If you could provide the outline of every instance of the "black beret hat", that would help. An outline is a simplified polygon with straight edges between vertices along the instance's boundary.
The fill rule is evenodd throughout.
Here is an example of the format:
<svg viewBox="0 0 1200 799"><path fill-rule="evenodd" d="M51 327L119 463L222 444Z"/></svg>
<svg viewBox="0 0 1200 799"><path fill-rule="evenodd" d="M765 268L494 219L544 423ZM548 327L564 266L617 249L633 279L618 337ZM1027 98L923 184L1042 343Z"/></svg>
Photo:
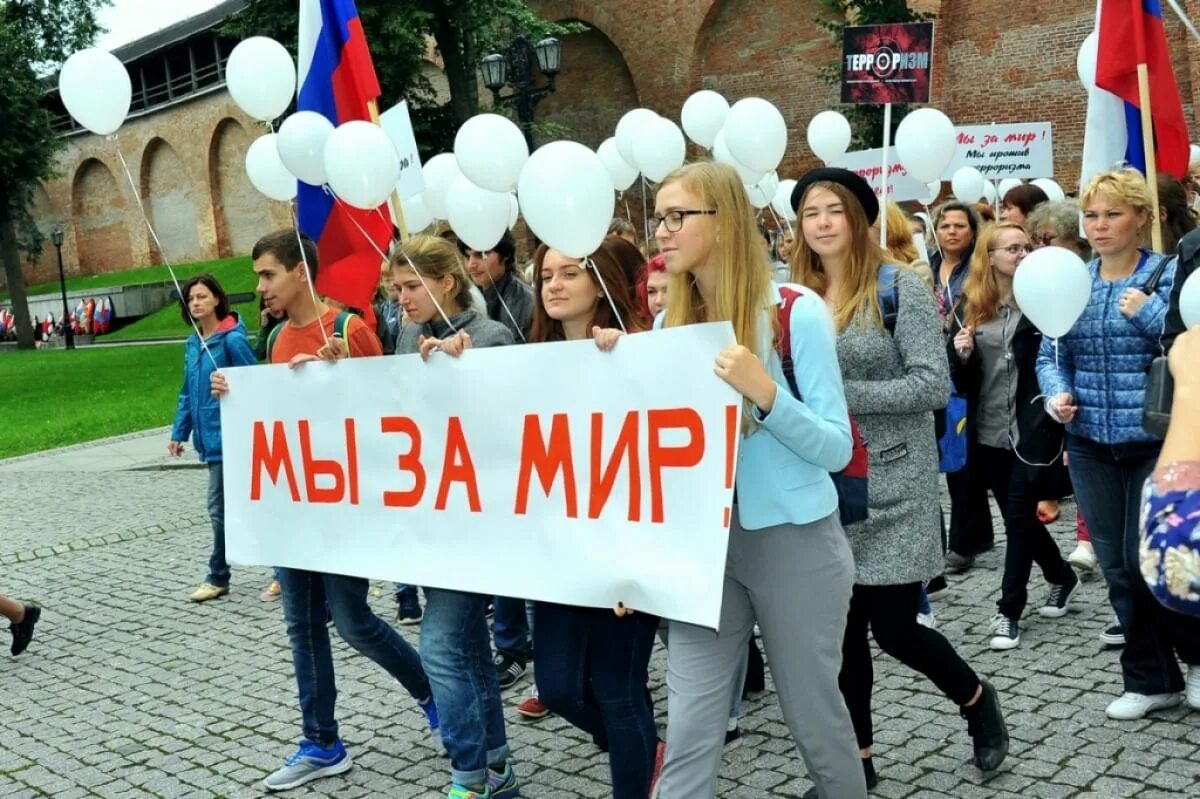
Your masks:
<svg viewBox="0 0 1200 799"><path fill-rule="evenodd" d="M868 224L872 224L877 220L879 212L879 202L872 188L864 178L853 172L842 168L826 167L809 171L799 179L791 194L791 204L794 211L799 214L799 206L806 191L815 183L828 182L839 184L851 192L859 201L865 213Z"/></svg>

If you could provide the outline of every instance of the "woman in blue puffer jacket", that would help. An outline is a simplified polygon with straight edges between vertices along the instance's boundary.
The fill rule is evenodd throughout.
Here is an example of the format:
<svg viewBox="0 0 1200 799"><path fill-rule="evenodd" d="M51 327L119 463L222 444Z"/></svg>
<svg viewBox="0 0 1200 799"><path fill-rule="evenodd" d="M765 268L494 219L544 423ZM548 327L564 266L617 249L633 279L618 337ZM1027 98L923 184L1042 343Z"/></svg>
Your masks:
<svg viewBox="0 0 1200 799"><path fill-rule="evenodd" d="M186 323L194 323L200 334L193 332L186 343L183 384L179 396L168 449L171 455L180 456L189 434L200 460L208 466L207 506L213 529L213 544L207 580L190 596L192 601L203 602L229 593L230 569L225 557L224 512L220 418L219 404L210 391L210 375L217 369L256 364L255 354L248 340L246 329L236 313L230 311L228 297L216 279L209 274L188 279L182 286L181 315Z"/></svg>
<svg viewBox="0 0 1200 799"><path fill-rule="evenodd" d="M1088 264L1093 289L1087 307L1070 332L1055 343L1045 338L1037 361L1038 378L1050 414L1066 425L1070 474L1082 512L1087 519L1095 550L1108 584L1109 597L1124 633L1125 645L1121 658L1125 693L1106 707L1110 719L1139 719L1152 710L1179 705L1184 682L1175 655L1192 666L1188 673L1189 701L1200 703L1200 625L1191 630L1169 624L1141 578L1138 559L1140 493L1163 445L1161 440L1144 432L1141 423L1150 362L1159 352L1175 265L1167 256L1143 249L1152 214L1148 186L1138 171L1126 169L1094 177L1083 193L1084 230L1098 257Z"/></svg>

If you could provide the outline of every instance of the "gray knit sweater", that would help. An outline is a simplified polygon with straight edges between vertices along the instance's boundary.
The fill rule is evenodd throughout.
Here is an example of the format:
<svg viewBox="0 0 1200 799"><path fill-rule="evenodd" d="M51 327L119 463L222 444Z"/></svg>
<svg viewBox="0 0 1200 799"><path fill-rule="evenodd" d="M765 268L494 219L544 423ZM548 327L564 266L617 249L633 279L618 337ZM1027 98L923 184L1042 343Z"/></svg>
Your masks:
<svg viewBox="0 0 1200 799"><path fill-rule="evenodd" d="M474 310L468 310L449 318L456 330L465 329L471 338L473 348L510 345L514 343L514 335L505 325L491 320ZM409 324L403 327L396 345L396 354L409 354L419 352L419 341L421 336L443 339L454 335L454 331L439 316L424 325Z"/></svg>
<svg viewBox="0 0 1200 799"><path fill-rule="evenodd" d="M866 441L869 455L869 519L846 527L856 563L856 583L864 585L895 585L928 580L942 571L937 445L932 411L946 407L949 395L949 375L940 323L928 290L917 275L903 268L897 273L898 307L894 336L870 322L863 324L857 318L838 336L838 353L848 405Z"/></svg>

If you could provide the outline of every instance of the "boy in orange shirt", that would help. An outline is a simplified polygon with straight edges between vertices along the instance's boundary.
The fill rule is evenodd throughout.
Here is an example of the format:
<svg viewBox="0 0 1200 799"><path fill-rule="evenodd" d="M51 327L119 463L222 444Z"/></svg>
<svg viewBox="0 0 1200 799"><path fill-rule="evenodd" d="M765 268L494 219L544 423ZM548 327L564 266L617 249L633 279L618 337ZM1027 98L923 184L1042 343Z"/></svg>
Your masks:
<svg viewBox="0 0 1200 799"><path fill-rule="evenodd" d="M327 606L341 638L399 680L425 713L440 751L439 723L430 685L421 665L420 655L386 622L374 614L367 602L368 579L282 567L278 575L282 586L284 614L290 641L302 715L304 739L282 767L264 780L265 788L278 791L294 788L321 777L343 773L351 768L351 759L339 737L335 714L336 685L326 618ZM271 364L287 363L294 369L309 361L381 355L381 346L373 331L358 316L350 316L342 336L335 330L340 312L315 297L310 285L318 273L317 249L311 239L287 228L261 238L252 251L253 267L258 277L257 288L269 312L286 315L267 351ZM218 371L212 375L212 393L219 398L229 390L225 376Z"/></svg>

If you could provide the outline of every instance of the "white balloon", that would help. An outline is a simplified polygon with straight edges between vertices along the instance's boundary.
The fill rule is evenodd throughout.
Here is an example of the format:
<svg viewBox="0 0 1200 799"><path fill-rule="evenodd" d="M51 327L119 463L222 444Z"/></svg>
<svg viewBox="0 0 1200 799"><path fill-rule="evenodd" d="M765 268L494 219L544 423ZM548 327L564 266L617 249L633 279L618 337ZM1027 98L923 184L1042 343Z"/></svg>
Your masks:
<svg viewBox="0 0 1200 799"><path fill-rule="evenodd" d="M772 203L779 188L780 182L776 172L771 172L766 175L757 184L745 186L746 191L752 205L757 209L763 209Z"/></svg>
<svg viewBox="0 0 1200 799"><path fill-rule="evenodd" d="M638 169L626 162L619 152L615 137L610 137L600 144L597 153L606 168L617 191L625 191L631 186L638 176Z"/></svg>
<svg viewBox="0 0 1200 799"><path fill-rule="evenodd" d="M748 168L736 160L730 152L726 142L724 128L717 135L713 145L712 154L715 161L729 165L736 170L743 184L750 185L756 184L761 180L768 170L761 171Z"/></svg>
<svg viewBox="0 0 1200 799"><path fill-rule="evenodd" d="M95 134L106 136L116 132L128 115L132 94L131 80L125 65L109 52L98 48L88 48L74 53L68 58L59 74L59 91L66 109L79 124Z"/></svg>
<svg viewBox="0 0 1200 799"><path fill-rule="evenodd" d="M495 192L479 187L464 175L459 175L452 183L446 197L448 220L457 237L473 250L487 251L496 246L508 228L511 195L506 192Z"/></svg>
<svg viewBox="0 0 1200 799"><path fill-rule="evenodd" d="M1180 293L1180 313L1185 327L1189 329L1200 324L1200 276L1200 271L1194 271L1186 280Z"/></svg>
<svg viewBox="0 0 1200 799"><path fill-rule="evenodd" d="M951 183L953 194L959 201L968 204L977 202L984 196L985 188L985 180L979 170L973 167L961 167L954 173Z"/></svg>
<svg viewBox="0 0 1200 799"><path fill-rule="evenodd" d="M511 120L498 114L486 113L469 118L460 128L455 138L454 154L461 173L478 186L493 192L507 192L514 189L522 167L529 156L528 146L523 133Z"/></svg>
<svg viewBox="0 0 1200 799"><path fill-rule="evenodd" d="M419 194L401 201L401 205L406 225L410 233L416 233L424 230L430 226L434 220L432 215L426 207L423 194Z"/></svg>
<svg viewBox="0 0 1200 799"><path fill-rule="evenodd" d="M446 197L452 183L461 173L453 154L449 153L443 153L433 157L423 166L423 173L425 188L423 195L425 205L434 218L442 220L447 220Z"/></svg>
<svg viewBox="0 0 1200 799"><path fill-rule="evenodd" d="M945 171L953 159L957 145L957 134L951 121L946 115L936 109L925 107L911 112L901 121L896 131L895 144L900 162L911 176L922 182L940 181Z"/></svg>
<svg viewBox="0 0 1200 799"><path fill-rule="evenodd" d="M940 181L932 181L926 184L927 193L925 197L920 200L921 204L926 206L930 206L937 200L940 195L942 187Z"/></svg>
<svg viewBox="0 0 1200 799"><path fill-rule="evenodd" d="M631 166L636 167L637 163L634 151L634 143L640 138L645 135L644 128L659 117L654 111L644 108L636 108L624 114L617 124L615 135L618 150L622 158Z"/></svg>
<svg viewBox="0 0 1200 799"><path fill-rule="evenodd" d="M297 72L294 61L284 46L272 38L256 36L242 41L233 49L226 64L225 73L228 91L239 107L254 119L266 122L281 116L289 106L296 91Z"/></svg>
<svg viewBox="0 0 1200 799"><path fill-rule="evenodd" d="M642 128L642 135L635 140L633 150L636 166L647 179L657 183L683 164L686 154L686 142L680 128L672 121L658 116L655 120L646 122Z"/></svg>
<svg viewBox="0 0 1200 799"><path fill-rule="evenodd" d="M997 200L997 188L991 180L985 180L983 187L983 196L989 204L994 205Z"/></svg>
<svg viewBox="0 0 1200 799"><path fill-rule="evenodd" d="M391 140L380 127L369 122L356 120L339 125L328 137L324 149L324 164L328 184L335 194L345 202L357 208L369 210L383 204L395 189L400 176L399 158Z"/></svg>
<svg viewBox="0 0 1200 799"><path fill-rule="evenodd" d="M828 164L845 154L850 145L852 134L850 123L840 112L826 110L819 113L811 119L807 129L807 139L809 147L821 160Z"/></svg>
<svg viewBox="0 0 1200 799"><path fill-rule="evenodd" d="M327 182L324 166L324 147L334 128L334 124L321 114L313 111L299 111L288 117L280 126L277 143L280 157L285 167L296 177L309 185L320 186Z"/></svg>
<svg viewBox="0 0 1200 799"><path fill-rule="evenodd" d="M261 136L253 142L247 151L245 161L247 174L252 184L265 196L278 201L290 201L296 196L298 188L296 177L286 169L279 156L277 145L277 134L269 133Z"/></svg>
<svg viewBox="0 0 1200 799"><path fill-rule="evenodd" d="M730 108L728 101L719 93L709 90L702 90L694 93L686 100L682 108L681 119L683 129L691 140L702 147L710 150L717 134L722 128Z"/></svg>
<svg viewBox="0 0 1200 799"><path fill-rule="evenodd" d="M777 214L789 221L795 221L797 216L792 207L791 200L792 193L798 181L794 179L788 179L780 182L774 196L772 203L772 207Z"/></svg>
<svg viewBox="0 0 1200 799"><path fill-rule="evenodd" d="M1009 191L1023 184L1021 180L1012 178L1001 180L997 188L998 197L1002 201Z"/></svg>
<svg viewBox="0 0 1200 799"><path fill-rule="evenodd" d="M781 162L787 146L787 125L779 109L773 104L763 98L751 97L739 101L731 107L722 128L730 154L740 163L750 169L765 173L776 169Z"/></svg>
<svg viewBox="0 0 1200 799"><path fill-rule="evenodd" d="M1031 181L1031 184L1042 189L1050 201L1055 202L1063 201L1065 198L1065 194L1061 187L1054 180L1047 178L1039 178Z"/></svg>
<svg viewBox="0 0 1200 799"><path fill-rule="evenodd" d="M508 229L511 230L517 223L519 216L519 204L515 194L509 194L510 202L510 207Z"/></svg>
<svg viewBox="0 0 1200 799"><path fill-rule="evenodd" d="M569 257L584 258L594 252L605 239L615 206L615 191L608 172L597 154L577 142L557 141L543 146L533 153L522 172L518 184L518 196L523 217L533 233L549 246Z"/></svg>
<svg viewBox="0 0 1200 799"><path fill-rule="evenodd" d="M1050 246L1036 250L1021 261L1014 276L1013 286L1014 296L1021 310L1043 334L1052 338L1058 338L1066 334L1078 320L1090 300L1092 285L1091 277L1082 259L1074 252L1065 248Z"/></svg>
<svg viewBox="0 0 1200 799"><path fill-rule="evenodd" d="M1084 88L1090 90L1095 84L1095 79L1098 56L1098 33L1093 30L1084 38L1077 55L1077 74Z"/></svg>

